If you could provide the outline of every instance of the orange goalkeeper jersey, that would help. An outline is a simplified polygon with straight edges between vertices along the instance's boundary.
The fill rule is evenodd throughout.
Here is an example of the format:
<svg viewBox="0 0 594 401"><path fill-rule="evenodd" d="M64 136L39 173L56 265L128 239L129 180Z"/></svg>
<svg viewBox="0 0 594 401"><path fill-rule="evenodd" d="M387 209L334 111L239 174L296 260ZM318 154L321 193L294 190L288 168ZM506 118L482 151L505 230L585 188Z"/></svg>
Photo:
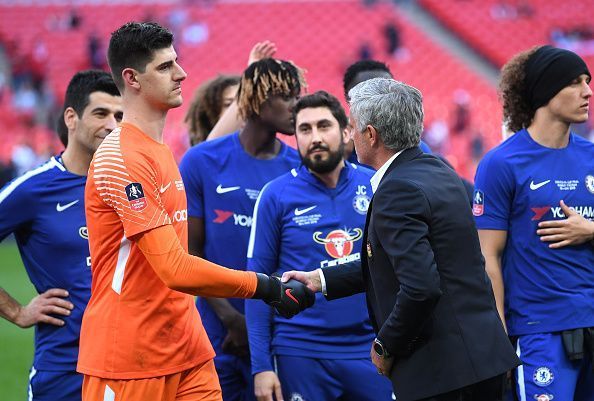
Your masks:
<svg viewBox="0 0 594 401"><path fill-rule="evenodd" d="M187 252L187 209L185 189L176 163L168 147L154 140L131 124L124 123L105 138L95 155L91 164L85 191L86 212L92 267L92 294L83 318L81 332L78 371L85 374L110 379L134 379L154 377L175 373L193 367L215 356L202 324L192 296L169 289L156 274L134 241L136 235L164 225L172 225Z"/></svg>

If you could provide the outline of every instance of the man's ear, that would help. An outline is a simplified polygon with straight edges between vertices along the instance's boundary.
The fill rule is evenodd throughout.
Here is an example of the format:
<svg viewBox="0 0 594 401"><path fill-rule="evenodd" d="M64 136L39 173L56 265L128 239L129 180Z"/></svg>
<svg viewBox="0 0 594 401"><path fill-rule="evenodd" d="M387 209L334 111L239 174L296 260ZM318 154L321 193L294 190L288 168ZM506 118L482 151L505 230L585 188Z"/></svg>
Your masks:
<svg viewBox="0 0 594 401"><path fill-rule="evenodd" d="M122 78L124 82L125 86L129 86L136 89L140 89L140 84L137 79L138 73L137 71L131 68L125 68L122 72Z"/></svg>
<svg viewBox="0 0 594 401"><path fill-rule="evenodd" d="M344 144L348 144L349 143L351 139L350 132L350 127L348 124L342 131L342 141Z"/></svg>
<svg viewBox="0 0 594 401"><path fill-rule="evenodd" d="M367 125L367 134L365 134L369 136L369 142L372 148L373 147L378 146L381 141L381 139L377 130L371 125Z"/></svg>
<svg viewBox="0 0 594 401"><path fill-rule="evenodd" d="M72 107L69 107L64 110L63 118L65 124L68 129L68 131L72 131L76 129L76 125L78 121L79 118L77 113L76 112Z"/></svg>

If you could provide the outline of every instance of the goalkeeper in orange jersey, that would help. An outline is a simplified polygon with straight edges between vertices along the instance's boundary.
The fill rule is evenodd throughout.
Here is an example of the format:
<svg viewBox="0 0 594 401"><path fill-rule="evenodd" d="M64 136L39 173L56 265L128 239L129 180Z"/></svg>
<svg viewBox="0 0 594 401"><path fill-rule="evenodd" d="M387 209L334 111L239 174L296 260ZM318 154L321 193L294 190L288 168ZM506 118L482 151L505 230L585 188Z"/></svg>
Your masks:
<svg viewBox="0 0 594 401"><path fill-rule="evenodd" d="M262 299L284 316L291 316L313 304L314 294L299 283L281 283L278 278L222 267L187 253L187 209L184 185L171 151L162 141L164 124L168 110L182 105L181 84L187 75L178 63L171 32L155 23L127 23L112 34L108 51L108 60L115 82L122 94L124 115L121 126L108 135L97 151L91 164L85 194L86 209L92 265L92 293L82 324L78 371L84 374L83 397L84 401L107 400L221 400L221 392L213 361L214 353L200 320L192 295Z"/></svg>

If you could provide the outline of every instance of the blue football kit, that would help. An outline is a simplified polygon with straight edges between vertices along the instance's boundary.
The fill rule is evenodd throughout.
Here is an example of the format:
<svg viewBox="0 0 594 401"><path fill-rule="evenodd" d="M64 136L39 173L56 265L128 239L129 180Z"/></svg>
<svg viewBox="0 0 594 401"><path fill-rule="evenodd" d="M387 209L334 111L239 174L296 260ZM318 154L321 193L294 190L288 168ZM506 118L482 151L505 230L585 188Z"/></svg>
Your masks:
<svg viewBox="0 0 594 401"><path fill-rule="evenodd" d="M390 382L378 374L369 357L374 334L370 324L364 293L329 302L320 294L316 294L315 305L289 320L272 313L272 309L264 303L250 300L246 300L246 316L252 363L252 372L276 371L281 382L285 399L298 399L323 401L340 400L390 400L392 392ZM341 172L336 188L328 188L303 165L272 181L262 190L256 206L248 251L248 270L266 274L281 273L290 270L310 270L359 260L364 226L371 195L371 170L346 162Z"/></svg>
<svg viewBox="0 0 594 401"><path fill-rule="evenodd" d="M478 229L507 231L507 240L502 259L502 271L505 290L505 315L509 335L517 338L517 352L524 364L517 369L518 386L517 391L520 400L594 400L594 377L590 366L591 360L589 355L577 360L569 360L564 351L561 332L579 328L594 327L594 249L590 243L551 250L536 233L539 222L566 218L559 204L561 200L577 213L590 220L594 218L594 145L575 134L570 134L568 146L561 149L546 148L533 140L526 129L516 133L486 155L479 165L476 173L473 211Z"/></svg>
<svg viewBox="0 0 594 401"><path fill-rule="evenodd" d="M271 159L257 159L245 152L239 140L239 132L198 145L188 150L180 165L180 169L188 197L188 216L203 219L205 233L204 258L217 264L245 271L247 264L246 257L253 211L259 193L263 186L273 179L283 174L299 164L299 156L295 150L282 143L279 154ZM205 299L198 297L197 304L205 328L217 355L215 362L225 401L254 399L253 384L249 363L249 357L241 358L222 352L222 344L227 334L226 328ZM244 314L244 301L240 299L229 299L230 304L241 313Z"/></svg>
<svg viewBox="0 0 594 401"><path fill-rule="evenodd" d="M70 316L56 316L66 323L62 327L41 323L35 326L35 353L30 375L29 400L81 400L82 375L76 373L80 328L82 316L90 296L91 278L89 248L84 206L84 192L86 177L67 172L58 155L44 164L11 181L0 192L0 241L12 233L15 237L25 269L36 290L40 294L52 288L63 288L70 294L67 298L74 306Z"/></svg>

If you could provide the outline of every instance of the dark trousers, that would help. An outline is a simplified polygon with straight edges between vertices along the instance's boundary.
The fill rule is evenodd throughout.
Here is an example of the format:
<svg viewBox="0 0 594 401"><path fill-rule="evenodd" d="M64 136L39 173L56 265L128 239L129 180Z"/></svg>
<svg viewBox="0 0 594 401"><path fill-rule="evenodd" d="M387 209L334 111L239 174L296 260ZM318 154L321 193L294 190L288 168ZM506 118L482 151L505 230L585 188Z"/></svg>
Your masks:
<svg viewBox="0 0 594 401"><path fill-rule="evenodd" d="M423 399L419 401L489 401L503 401L505 380L506 374L497 376L450 392Z"/></svg>

